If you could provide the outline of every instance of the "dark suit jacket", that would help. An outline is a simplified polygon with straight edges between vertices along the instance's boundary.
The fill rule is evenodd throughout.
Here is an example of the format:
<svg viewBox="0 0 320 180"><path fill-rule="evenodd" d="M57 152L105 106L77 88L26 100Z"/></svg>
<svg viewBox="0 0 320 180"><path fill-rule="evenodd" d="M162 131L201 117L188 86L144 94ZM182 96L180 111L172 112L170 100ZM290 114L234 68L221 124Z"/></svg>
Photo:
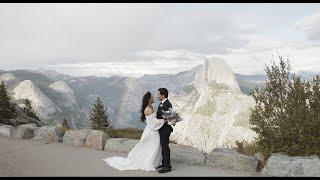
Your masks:
<svg viewBox="0 0 320 180"><path fill-rule="evenodd" d="M172 108L172 105L170 101L169 100L168 98L162 105L162 106L161 108L160 103L157 111L157 119L163 119L162 115L162 113L163 115L162 110L167 111L170 109L168 108ZM171 126L166 123L165 123L162 128L165 128L172 132L173 130Z"/></svg>

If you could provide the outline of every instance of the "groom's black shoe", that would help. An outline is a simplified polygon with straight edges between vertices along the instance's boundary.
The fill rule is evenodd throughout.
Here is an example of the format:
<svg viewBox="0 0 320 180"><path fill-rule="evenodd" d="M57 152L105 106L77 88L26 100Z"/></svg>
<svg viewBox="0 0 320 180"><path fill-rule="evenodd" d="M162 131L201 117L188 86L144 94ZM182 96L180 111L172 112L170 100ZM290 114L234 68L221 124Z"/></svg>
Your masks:
<svg viewBox="0 0 320 180"><path fill-rule="evenodd" d="M163 168L163 165L159 165L161 166L156 167L156 169Z"/></svg>
<svg viewBox="0 0 320 180"><path fill-rule="evenodd" d="M162 167L164 168L158 171L160 173L164 173L172 171L171 170L171 168L169 167Z"/></svg>

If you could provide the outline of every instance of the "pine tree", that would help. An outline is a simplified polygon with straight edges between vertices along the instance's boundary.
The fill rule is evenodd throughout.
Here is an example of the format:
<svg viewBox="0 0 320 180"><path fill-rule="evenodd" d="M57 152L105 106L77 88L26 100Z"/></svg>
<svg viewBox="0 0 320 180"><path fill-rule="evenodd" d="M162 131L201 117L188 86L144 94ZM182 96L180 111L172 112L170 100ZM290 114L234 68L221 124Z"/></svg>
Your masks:
<svg viewBox="0 0 320 180"><path fill-rule="evenodd" d="M109 126L109 118L107 114L107 112L103 105L102 100L101 102L100 97L98 97L90 114L91 128L94 130L99 130L106 131Z"/></svg>
<svg viewBox="0 0 320 180"><path fill-rule="evenodd" d="M61 129L63 136L67 130L71 128L69 126L66 118L65 117L62 123Z"/></svg>
<svg viewBox="0 0 320 180"><path fill-rule="evenodd" d="M62 127L65 127L67 129L71 128L69 126L66 118L65 117L62 123Z"/></svg>
<svg viewBox="0 0 320 180"><path fill-rule="evenodd" d="M11 100L10 96L9 96L3 81L1 81L0 88L0 121L3 122L7 119L9 119L13 117L14 109L15 108L11 107L10 100Z"/></svg>
<svg viewBox="0 0 320 180"><path fill-rule="evenodd" d="M25 102L24 112L30 117L40 120L35 111L32 105L30 100L27 98L26 97L24 104Z"/></svg>

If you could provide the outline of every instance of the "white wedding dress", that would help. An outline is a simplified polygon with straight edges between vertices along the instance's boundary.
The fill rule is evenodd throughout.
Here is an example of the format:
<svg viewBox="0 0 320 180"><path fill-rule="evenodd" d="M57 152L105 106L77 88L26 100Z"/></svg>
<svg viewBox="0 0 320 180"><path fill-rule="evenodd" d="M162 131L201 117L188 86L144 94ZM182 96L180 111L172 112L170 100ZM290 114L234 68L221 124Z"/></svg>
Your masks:
<svg viewBox="0 0 320 180"><path fill-rule="evenodd" d="M151 114L153 115L146 116L146 122L147 124L144 130L140 140L128 154L127 158L123 157L116 156L108 158L103 159L108 165L112 167L121 171L128 170L136 170L155 171L158 166L162 164L162 149L160 143L160 136L158 130L162 127L164 123L163 119L156 119L156 113Z"/></svg>

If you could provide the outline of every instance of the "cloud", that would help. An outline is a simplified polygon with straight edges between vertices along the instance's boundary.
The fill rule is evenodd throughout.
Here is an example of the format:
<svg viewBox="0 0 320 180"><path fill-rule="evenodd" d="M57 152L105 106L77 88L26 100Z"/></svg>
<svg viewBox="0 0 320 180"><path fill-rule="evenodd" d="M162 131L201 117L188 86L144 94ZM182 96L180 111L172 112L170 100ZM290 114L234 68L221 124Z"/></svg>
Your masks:
<svg viewBox="0 0 320 180"><path fill-rule="evenodd" d="M7 68L33 68L48 67L67 74L83 76L90 75L106 76L119 74L126 75L139 76L143 74L168 73L176 73L193 67L201 63L206 56L219 56L225 58L235 72L246 74L263 73L264 64L270 60L272 54L280 53L300 60L294 60L295 67L316 69L319 55L319 36L320 32L319 13L308 16L304 16L314 10L315 5L279 5L265 4L261 5L251 4L238 5L230 4L0 4L0 69ZM305 33L309 40L301 39L293 32L287 30L291 28L292 22L296 22L295 29Z"/></svg>
<svg viewBox="0 0 320 180"><path fill-rule="evenodd" d="M174 74L179 72L188 70L198 65L198 62L193 62L181 60L179 61L174 61L166 59L158 59L150 61L139 60L135 61L121 61L93 63L85 63L67 64L47 65L43 67L46 69L56 70L55 71L73 76L80 76L78 77L87 76L103 76L107 77L116 75L118 76L122 76L139 77L145 74Z"/></svg>
<svg viewBox="0 0 320 180"><path fill-rule="evenodd" d="M57 4L1 4L0 9L0 59L8 64L25 66L31 64L54 64L70 62L82 62L111 61L118 59L135 60L137 53L147 50L155 51L180 50L206 54L211 53L230 53L229 48L239 48L245 46L249 41L246 35L258 32L261 28L255 23L242 22L234 13L219 11L220 5L214 6L210 4L210 10L202 11L208 5L193 5L163 4Z"/></svg>
<svg viewBox="0 0 320 180"><path fill-rule="evenodd" d="M305 33L306 33L308 39L312 41L319 41L320 39L320 12L318 12L314 14L309 16L304 17L297 21L295 25L295 29L303 31Z"/></svg>
<svg viewBox="0 0 320 180"><path fill-rule="evenodd" d="M173 59L180 60L192 60L190 61L197 60L205 59L203 58L207 55L206 54L200 53L191 52L187 50L178 50L174 49L172 50L159 50L161 51L153 50L148 50L140 51L136 53L136 56L144 59L148 58L153 59L170 59L175 60Z"/></svg>
<svg viewBox="0 0 320 180"><path fill-rule="evenodd" d="M160 27L153 33L153 37L147 45L149 49L163 50L164 49L185 49L196 52L203 53L229 53L229 48L239 48L245 46L249 41L246 35L258 32L259 28L252 24L247 24L237 20L229 15L216 13L214 12L181 12L174 14L169 18L163 21Z"/></svg>

